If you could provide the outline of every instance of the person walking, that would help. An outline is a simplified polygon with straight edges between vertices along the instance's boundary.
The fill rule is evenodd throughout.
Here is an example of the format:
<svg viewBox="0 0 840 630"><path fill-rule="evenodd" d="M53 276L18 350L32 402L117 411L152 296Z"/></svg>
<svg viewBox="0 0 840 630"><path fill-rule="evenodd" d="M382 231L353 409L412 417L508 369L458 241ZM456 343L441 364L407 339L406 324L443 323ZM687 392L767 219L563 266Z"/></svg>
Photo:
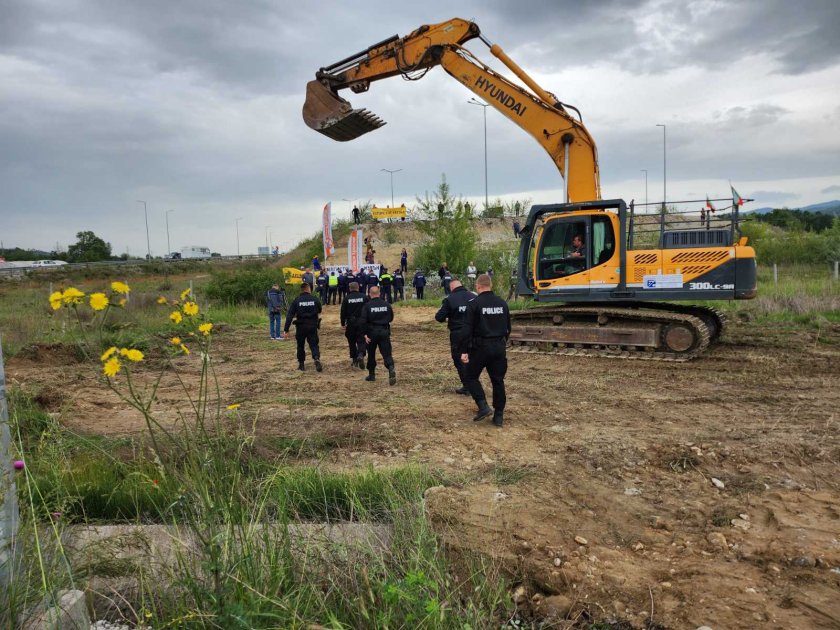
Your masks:
<svg viewBox="0 0 840 630"><path fill-rule="evenodd" d="M372 271L368 274L367 281L367 292L370 296L370 290L374 287L379 286L379 278L376 273Z"/></svg>
<svg viewBox="0 0 840 630"><path fill-rule="evenodd" d="M326 274L322 270L318 275L316 281L317 290L319 298L323 305L327 303L328 281Z"/></svg>
<svg viewBox="0 0 840 630"><path fill-rule="evenodd" d="M365 337L361 321L361 315L363 307L369 301L369 297L359 291L359 285L355 280L349 283L349 292L341 306L340 313L340 323L344 331L348 344L351 361L351 367L357 367L364 370L364 361L366 349Z"/></svg>
<svg viewBox="0 0 840 630"><path fill-rule="evenodd" d="M298 370L305 371L305 361L306 355L304 345L307 342L317 371L322 372L322 366L320 359L319 339L318 330L320 323L319 316L322 310L321 302L312 292L308 284L304 283L301 287L302 293L290 304L284 330L287 334L293 321L296 327L296 333Z"/></svg>
<svg viewBox="0 0 840 630"><path fill-rule="evenodd" d="M478 407L474 421L480 421L492 414L494 425L500 428L503 424L506 399L504 379L507 370L506 343L511 330L510 312L507 303L492 292L492 279L488 274L482 274L476 280L477 297L469 301L461 332L460 340L461 360L466 365L467 381L466 386ZM488 407L485 393L478 379L485 367L491 380L493 408Z"/></svg>
<svg viewBox="0 0 840 630"><path fill-rule="evenodd" d="M369 381L375 381L376 360L375 355L378 348L382 356L383 362L389 374L389 385L394 386L396 382L396 375L392 352L390 336L390 326L394 316L392 306L380 297L380 287L372 286L370 290L370 300L363 306L361 319L368 350L367 355L367 366L369 374L364 380Z"/></svg>
<svg viewBox="0 0 840 630"><path fill-rule="evenodd" d="M348 270L338 276L338 303L341 304L343 300L346 296L348 292L349 284L353 273Z"/></svg>
<svg viewBox="0 0 840 630"><path fill-rule="evenodd" d="M393 281L393 276L388 272L387 268L383 267L379 277L380 284L384 298L389 304L393 303L392 287Z"/></svg>
<svg viewBox="0 0 840 630"><path fill-rule="evenodd" d="M407 251L404 247L401 252L400 265L400 269L403 274L408 273L408 256Z"/></svg>
<svg viewBox="0 0 840 630"><path fill-rule="evenodd" d="M448 270L448 267L446 262L442 262L438 274L442 287L444 276Z"/></svg>
<svg viewBox="0 0 840 630"><path fill-rule="evenodd" d="M394 302L402 300L405 300L404 291L404 287L405 281L402 270L396 270L393 275L393 284Z"/></svg>
<svg viewBox="0 0 840 630"><path fill-rule="evenodd" d="M417 299L423 299L424 291L426 284L426 279L422 271L418 268L413 278L412 285L415 289Z"/></svg>
<svg viewBox="0 0 840 630"><path fill-rule="evenodd" d="M510 273L509 282L509 291L508 295L506 299L508 302L513 298L515 302L518 298L518 274L515 266Z"/></svg>
<svg viewBox="0 0 840 630"><path fill-rule="evenodd" d="M328 291L327 298L328 296L327 303L330 304L335 305L337 300L338 294L339 279L336 275L336 271L331 271L327 279Z"/></svg>
<svg viewBox="0 0 840 630"><path fill-rule="evenodd" d="M441 284L445 295L450 295L450 286L453 279L451 274L448 269L449 268L444 268L444 273L441 280Z"/></svg>
<svg viewBox="0 0 840 630"><path fill-rule="evenodd" d="M361 268L359 272L355 277L356 282L359 284L360 291L367 294L367 273L365 268Z"/></svg>
<svg viewBox="0 0 840 630"><path fill-rule="evenodd" d="M358 207L354 206L352 210L353 219L355 225L359 225L360 223L360 211Z"/></svg>
<svg viewBox="0 0 840 630"><path fill-rule="evenodd" d="M273 340L284 340L282 329L282 315L287 305L285 291L280 287L279 283L274 283L267 293L267 300L270 328L270 338Z"/></svg>
<svg viewBox="0 0 840 630"><path fill-rule="evenodd" d="M520 238L521 227L519 221L515 219L512 226L513 230L514 236L516 239Z"/></svg>
<svg viewBox="0 0 840 630"><path fill-rule="evenodd" d="M315 278L313 273L307 268L302 275L302 283L309 285L310 291L314 290L315 282ZM302 266L301 269L305 269Z"/></svg>
<svg viewBox="0 0 840 630"><path fill-rule="evenodd" d="M476 297L474 293L468 290L456 279L450 283L451 293L443 299L441 306L435 316L436 322L447 322L450 338L450 346L453 362L462 386L454 391L458 394L470 395L469 391L466 386L466 367L461 360L460 337L469 301Z"/></svg>

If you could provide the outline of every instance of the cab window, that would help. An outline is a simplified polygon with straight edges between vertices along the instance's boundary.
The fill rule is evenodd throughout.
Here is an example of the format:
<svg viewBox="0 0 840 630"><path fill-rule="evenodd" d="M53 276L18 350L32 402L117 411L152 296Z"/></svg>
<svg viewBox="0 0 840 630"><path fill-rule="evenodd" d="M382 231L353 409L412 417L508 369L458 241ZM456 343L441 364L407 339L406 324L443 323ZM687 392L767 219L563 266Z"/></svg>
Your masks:
<svg viewBox="0 0 840 630"><path fill-rule="evenodd" d="M593 267L607 262L611 258L615 250L615 239L611 220L606 216L595 216L592 221L592 255Z"/></svg>
<svg viewBox="0 0 840 630"><path fill-rule="evenodd" d="M585 242L586 226L585 222L575 221L555 221L546 226L540 245L538 256L538 280L548 280L563 277L581 272L587 268L585 250ZM577 252L573 241L577 235L584 241L584 253Z"/></svg>

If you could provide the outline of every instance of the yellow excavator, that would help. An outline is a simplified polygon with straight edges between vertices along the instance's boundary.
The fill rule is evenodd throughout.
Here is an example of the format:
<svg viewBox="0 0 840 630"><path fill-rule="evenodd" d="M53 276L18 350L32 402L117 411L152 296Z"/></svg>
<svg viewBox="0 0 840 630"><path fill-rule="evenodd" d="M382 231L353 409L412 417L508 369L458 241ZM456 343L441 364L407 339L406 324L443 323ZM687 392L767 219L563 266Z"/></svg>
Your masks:
<svg viewBox="0 0 840 630"><path fill-rule="evenodd" d="M663 201L659 213L636 212L636 206L619 199L601 200L596 146L577 109L542 88L496 45L487 40L475 23L457 18L439 24L422 26L403 38L396 35L318 71L315 80L309 82L302 116L309 127L337 141L349 141L386 124L368 110L356 109L337 94L347 88L356 93L368 91L371 81L397 76L416 81L437 65L535 138L551 158L564 180L564 202L532 206L523 229L517 268L519 294L553 304L513 312L512 351L683 361L697 356L720 337L726 320L715 308L666 302L749 299L756 295L756 264L754 251L738 233L739 203L734 202L724 225L703 208L700 221L670 216ZM462 45L477 37L527 87L521 87L480 61Z"/></svg>

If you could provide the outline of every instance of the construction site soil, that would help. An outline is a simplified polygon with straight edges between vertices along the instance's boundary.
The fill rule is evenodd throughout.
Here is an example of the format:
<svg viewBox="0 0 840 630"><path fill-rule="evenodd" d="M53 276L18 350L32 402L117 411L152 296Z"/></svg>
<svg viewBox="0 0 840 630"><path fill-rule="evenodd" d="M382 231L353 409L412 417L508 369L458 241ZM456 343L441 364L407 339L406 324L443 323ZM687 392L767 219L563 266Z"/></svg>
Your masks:
<svg viewBox="0 0 840 630"><path fill-rule="evenodd" d="M296 371L294 341L271 342L266 330L218 328L212 356L224 403L241 403L238 418L263 436L326 438L332 446L317 459L299 458L336 470L418 463L441 471L448 484L428 490L425 501L430 519L453 558L470 551L493 557L521 584L514 597L524 612L568 628L577 619L620 620L635 628L840 628L840 330L836 327L819 331L750 322L735 322L718 345L691 363L670 363L523 354L509 355L508 406L504 428L472 421L473 401L453 393L457 384L449 356L448 335L428 307L398 307L392 334L398 381L392 388L382 376L375 383L363 382L364 373L351 367L336 307L326 307L321 333L324 372ZM39 393L40 401L77 431L117 436L144 432L144 420L103 387L96 372L81 368L74 353L42 346L9 359L6 372L11 383ZM172 422L187 405L175 376L166 376L158 393L157 415ZM177 359L182 375L197 375L200 359L194 355Z"/></svg>

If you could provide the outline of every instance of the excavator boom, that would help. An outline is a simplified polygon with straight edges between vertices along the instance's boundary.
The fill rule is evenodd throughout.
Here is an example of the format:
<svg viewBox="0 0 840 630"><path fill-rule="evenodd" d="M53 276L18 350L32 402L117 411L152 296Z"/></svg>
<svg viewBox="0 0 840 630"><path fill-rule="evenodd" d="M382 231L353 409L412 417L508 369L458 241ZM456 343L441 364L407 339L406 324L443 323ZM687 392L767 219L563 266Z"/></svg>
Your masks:
<svg viewBox="0 0 840 630"><path fill-rule="evenodd" d="M579 201L601 199L595 142L580 120L574 118L556 97L542 88L503 52L500 47L487 41L475 23L459 19L453 19L436 25L424 25L405 37L394 36L318 71L315 80L308 82L303 117L309 127L335 140L342 141L352 140L385 124L379 117L364 109L356 109L337 92L347 88L357 93L367 91L371 82L399 75L412 80L420 78L433 67L441 66L452 76L534 137L548 153L566 182L567 199ZM461 45L474 38L480 38L495 56L529 88L523 88L484 64Z"/></svg>

